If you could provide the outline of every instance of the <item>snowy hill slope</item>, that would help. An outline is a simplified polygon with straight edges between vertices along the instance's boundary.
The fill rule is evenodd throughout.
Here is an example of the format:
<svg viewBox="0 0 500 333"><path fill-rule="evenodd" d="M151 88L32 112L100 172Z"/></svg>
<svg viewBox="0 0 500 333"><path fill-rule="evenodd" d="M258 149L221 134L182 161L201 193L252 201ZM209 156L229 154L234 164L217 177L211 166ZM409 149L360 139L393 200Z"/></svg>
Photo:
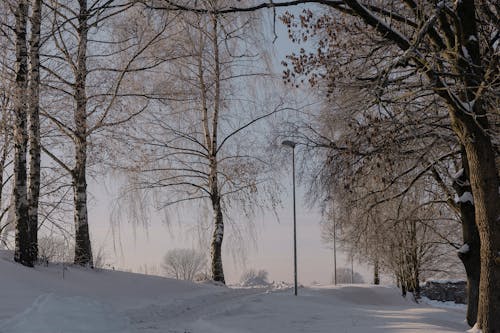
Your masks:
<svg viewBox="0 0 500 333"><path fill-rule="evenodd" d="M61 266L39 267L31 269L15 264L9 259L0 259L0 333L7 333L134 333L138 332L187 333L312 332L406 332L464 332L467 328L464 322L464 310L444 309L415 304L400 297L398 291L392 288L357 285L353 286L305 288L299 290L299 296L295 297L290 290L234 289L210 285L203 285L151 276L113 271L96 271L72 267L65 270L63 279Z"/></svg>

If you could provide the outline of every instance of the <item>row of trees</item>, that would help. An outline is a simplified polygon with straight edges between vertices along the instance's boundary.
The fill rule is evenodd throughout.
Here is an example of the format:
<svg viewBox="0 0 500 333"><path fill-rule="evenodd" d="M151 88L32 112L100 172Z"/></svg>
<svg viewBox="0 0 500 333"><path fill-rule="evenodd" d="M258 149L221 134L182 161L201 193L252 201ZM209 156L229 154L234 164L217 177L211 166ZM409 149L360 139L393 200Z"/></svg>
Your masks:
<svg viewBox="0 0 500 333"><path fill-rule="evenodd" d="M106 19L112 17L121 11L120 6L109 7L111 2L94 2L90 8L85 0L69 4L56 2L44 3L40 1L10 1L2 3L2 44L6 52L3 65L2 83L6 86L4 117L12 119L10 126L4 127L4 151L13 143L12 170L13 176L11 205L16 226L15 249L15 260L27 266L32 266L38 257L37 244L40 212L39 207L42 170L57 167L48 177L45 173L45 195L53 197L49 205L55 208L64 201L62 189L69 186L73 189L75 256L75 263L92 266L92 254L88 227L87 204L87 183L88 149L90 136L101 128L110 125L108 114L113 104L113 98L104 98L100 90L98 98L89 87L100 72L117 70L112 68L89 67L90 59L99 59L89 51L89 46L108 42L91 38L103 21L102 14L107 8ZM42 166L41 151L51 158L49 166ZM118 89L119 81L110 76L113 88ZM69 184L64 180L55 184L54 179L70 178ZM64 151L64 157L57 157ZM72 148L73 154L68 152Z"/></svg>
<svg viewBox="0 0 500 333"><path fill-rule="evenodd" d="M336 198L346 224L344 232L347 243L365 246L354 248L359 254L376 253L367 261L390 268L396 275L403 289L418 292L420 274L433 263L442 265L449 252L443 245L457 249L467 274L469 299L467 318L471 326L475 323L486 331L499 331L499 323L494 314L499 308L495 285L499 280L498 173L498 73L499 43L498 21L499 7L493 2L441 2L405 1L397 2L371 1L321 1L330 11L319 10L319 15L306 8L298 17L288 13L282 17L294 42L312 45L313 53L304 47L285 62L284 80L294 85L308 81L325 99L325 108L317 120L291 124L285 134L296 133L295 139L310 148L319 148L312 153L320 162L313 173L311 198ZM278 3L266 2L247 7L226 7L217 12L230 13L296 5L317 2L304 0ZM203 9L165 0L161 9L207 12ZM463 244L457 240L456 216L461 224ZM348 96L347 103L337 103L340 96ZM388 234L395 236L394 243L385 239Z"/></svg>
<svg viewBox="0 0 500 333"><path fill-rule="evenodd" d="M397 3L348 1L327 3L333 10L315 12L305 9L299 17L287 13L281 19L288 25L291 39L297 42L313 44L316 51L308 52L304 47L300 53L290 55L285 63L284 79L294 83L308 81L323 97L325 106L318 118L292 127L298 132L297 139L307 146L316 148L315 157L321 161L315 168L312 180L312 198L335 199L345 243L364 260L389 269L395 274L403 290L418 292L421 275L426 270L443 269L450 251L443 244L456 249L467 273L469 302L467 316L468 323L493 333L500 329L494 313L500 311L495 286L499 277L498 227L499 132L498 121L499 57L498 6L491 1L476 5L473 1L429 3L421 1L403 1ZM327 225L324 232L331 235L331 227ZM457 237L461 230L463 243Z"/></svg>
<svg viewBox="0 0 500 333"><path fill-rule="evenodd" d="M393 1L373 0L256 2L244 7L237 1L132 1L47 1L10 0L3 7L2 44L15 68L3 64L4 104L4 134L13 126L13 202L16 224L16 260L31 266L36 256L37 205L42 150L62 173L69 178L74 195L75 262L86 265L92 262L87 209L87 167L103 157L130 177L128 190L147 190L158 208L194 200L208 201L213 209L212 249L212 278L224 282L221 249L224 232L224 214L233 203L247 203L259 198L269 163L255 152L252 125L285 109L280 103L256 103L267 99L263 90L258 90L257 99L248 99L248 78L262 74L264 68L246 66L259 56L245 41L257 36L255 16L259 9L321 2L318 14L306 8L299 18L287 13L282 17L294 41L315 46L311 53L306 46L287 59L283 79L296 86L307 80L326 102L318 120L308 120L301 126L288 126L298 142L312 148L319 166L311 180L318 198L333 198L343 215L357 218L344 227L347 242L365 245L358 249L362 257L373 244L388 246L374 252L385 256L366 259L392 269L405 289L418 292L419 275L432 252L447 255L441 243L459 247L453 213L460 219L464 245L459 253L468 276L469 299L468 322L488 332L500 332L500 323L494 315L500 312L500 258L498 137L499 42L498 20L500 9L495 1ZM106 132L123 150L107 150L107 145L99 145ZM399 235L395 242L385 242L385 234ZM173 197L157 195L166 187ZM11 152L6 140L2 151ZM157 74L168 76L168 80L157 79Z"/></svg>
<svg viewBox="0 0 500 333"><path fill-rule="evenodd" d="M251 131L255 124L264 123L259 127L263 134L266 119L286 110L280 96L273 95L270 88L279 77L270 76L264 53L250 44L262 39L256 15L244 15L229 18L222 15L151 9L134 1L128 2L109 0L39 1L11 0L1 6L2 20L1 40L6 57L2 65L3 105L1 123L2 145L1 174L8 177L2 181L2 232L15 225L15 260L26 266L33 266L38 257L38 230L44 227L55 228L74 241L74 264L93 267L93 257L88 217L88 177L112 169L124 178L120 206L130 219L147 217L149 208L163 209L189 202L210 203L214 224L204 232L211 233L211 273L214 280L224 282L222 256L225 216L234 205L250 215L256 206L274 206L277 201L269 174L272 169L265 152L250 148L265 142L257 130ZM202 1L204 8L212 10L229 2L225 1ZM69 227L65 220L71 211L75 222ZM10 204L6 194L9 190L13 193ZM12 218L7 218L10 206Z"/></svg>

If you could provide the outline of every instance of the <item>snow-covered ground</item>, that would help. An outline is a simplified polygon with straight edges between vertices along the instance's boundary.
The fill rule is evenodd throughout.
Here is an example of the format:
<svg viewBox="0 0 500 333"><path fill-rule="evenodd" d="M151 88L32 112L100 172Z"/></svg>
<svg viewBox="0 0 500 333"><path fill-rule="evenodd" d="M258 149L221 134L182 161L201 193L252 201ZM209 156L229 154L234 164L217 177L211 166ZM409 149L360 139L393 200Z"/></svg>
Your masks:
<svg viewBox="0 0 500 333"><path fill-rule="evenodd" d="M234 289L208 284L198 284L150 276L115 271L91 270L68 266L63 272L62 266L37 267L32 269L15 264L2 253L0 257L0 333L133 333L138 332L187 333L310 332L348 332L352 333L379 332L464 332L468 329L464 321L465 309L440 308L425 304L416 304L399 296L398 290L388 287L361 285L312 287L299 289L299 296L294 297L291 289L267 290L263 288Z"/></svg>

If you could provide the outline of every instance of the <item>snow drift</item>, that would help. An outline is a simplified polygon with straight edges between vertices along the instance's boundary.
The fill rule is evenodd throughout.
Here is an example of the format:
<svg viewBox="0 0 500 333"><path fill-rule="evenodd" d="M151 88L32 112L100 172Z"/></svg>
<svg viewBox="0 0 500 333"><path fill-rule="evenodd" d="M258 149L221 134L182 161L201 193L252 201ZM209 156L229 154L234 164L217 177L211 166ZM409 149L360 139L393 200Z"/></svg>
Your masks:
<svg viewBox="0 0 500 333"><path fill-rule="evenodd" d="M351 333L386 332L422 333L427 332L464 332L468 329L464 323L465 313L463 309L438 308L425 304L417 304L400 296L398 290L390 287L362 285L328 286L299 289L299 296L293 296L293 289L252 288L234 289L208 284L200 284L157 277L115 271L82 269L78 267L54 265L47 267L26 268L12 262L10 254L0 253L0 333L137 333L141 332L158 333L247 333L274 332L278 333L305 332L347 332Z"/></svg>

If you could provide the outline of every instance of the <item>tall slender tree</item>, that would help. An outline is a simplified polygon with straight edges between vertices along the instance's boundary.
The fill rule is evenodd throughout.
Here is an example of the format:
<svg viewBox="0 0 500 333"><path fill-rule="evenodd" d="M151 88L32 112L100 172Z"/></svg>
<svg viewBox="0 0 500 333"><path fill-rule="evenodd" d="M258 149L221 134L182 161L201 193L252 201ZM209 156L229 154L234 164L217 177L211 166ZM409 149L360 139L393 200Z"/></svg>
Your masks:
<svg viewBox="0 0 500 333"><path fill-rule="evenodd" d="M28 105L27 104L28 97L27 93L28 85L28 62L27 29L28 12L29 6L27 0L19 0L16 4L14 13L15 19L15 37L16 57L14 107L14 183L13 194L15 210L16 230L14 259L23 265L31 267L34 265L34 259L30 250L30 236L29 211L27 187L27 147L28 143L27 124Z"/></svg>
<svg viewBox="0 0 500 333"><path fill-rule="evenodd" d="M85 0L74 0L67 4L53 0L51 7L53 14L53 31L49 42L53 49L47 55L48 63L42 67L47 74L45 85L50 93L56 95L58 109L53 109L54 104L47 108L51 111L42 113L63 135L68 140L59 143L60 147L73 150L72 159L65 155L59 157L61 152L56 150L52 151L45 147L41 148L70 176L73 192L75 243L75 264L86 266L93 266L93 261L88 218L88 197L87 180L90 161L89 152L93 145L92 137L108 128L128 122L145 109L144 105L136 104L137 108L132 110L124 107L121 102L126 97L137 93L122 93L121 88L122 82L126 80L128 74L141 71L137 64L141 55L161 34L136 39L129 35L118 41L112 34L113 17L119 19L120 15L132 7L133 3L118 3L114 0L101 0L90 3ZM95 153L94 161L99 159L99 154ZM68 108L73 112L67 113Z"/></svg>
<svg viewBox="0 0 500 333"><path fill-rule="evenodd" d="M129 172L132 188L150 192L154 190L157 206L163 208L183 203L206 202L212 214L210 234L211 274L215 281L225 282L222 253L224 239L231 207L237 206L249 213L262 202L266 186L272 187L272 181L268 177L269 166L265 158L251 148L262 142L251 132L257 130L255 124L286 108L278 101L274 100L271 107L264 102L268 96L263 92L256 98L251 95L251 88L258 82L264 85L264 77L271 81L266 68L258 64L259 56L256 51L249 48L249 33L252 28L252 16L243 16L229 20L222 15L201 15L194 13L186 13L179 16L172 31L167 31L171 37L165 41L165 46L154 53L158 58L168 58L167 50L175 49L172 59L155 70L163 74L159 77L152 72L158 92L153 94L160 103L155 102L149 112L143 114L135 130L128 133L130 140L126 140L126 152L130 161L130 142L134 144L140 152L131 162L122 158L121 167ZM226 1L203 1L205 8L216 8Z"/></svg>
<svg viewBox="0 0 500 333"><path fill-rule="evenodd" d="M28 208L30 237L30 249L32 258L38 259L38 209L40 190L40 173L41 161L40 126L39 103L40 77L40 52L41 32L42 10L42 4L41 0L32 0L31 33L29 44L29 75L28 96L29 144L29 154L30 158L29 169Z"/></svg>

